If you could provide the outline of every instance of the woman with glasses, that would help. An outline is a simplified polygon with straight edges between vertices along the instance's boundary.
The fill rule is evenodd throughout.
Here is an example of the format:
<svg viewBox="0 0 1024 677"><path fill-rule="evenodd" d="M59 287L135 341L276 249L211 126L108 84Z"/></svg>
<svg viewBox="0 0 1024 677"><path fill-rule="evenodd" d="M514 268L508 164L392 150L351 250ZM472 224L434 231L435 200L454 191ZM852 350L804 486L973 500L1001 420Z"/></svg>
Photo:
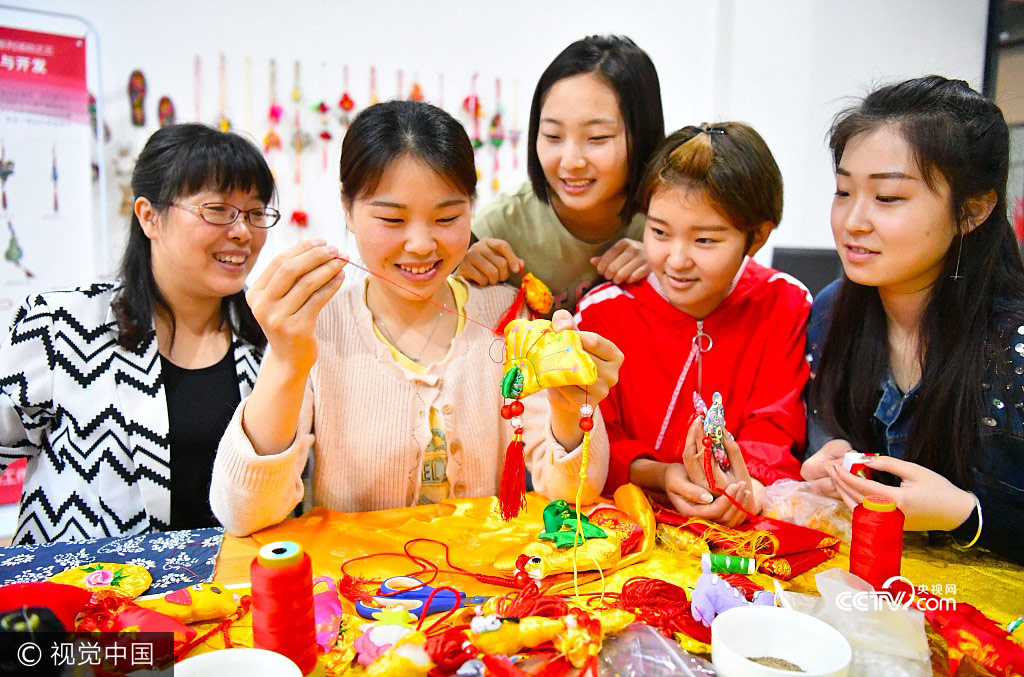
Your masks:
<svg viewBox="0 0 1024 677"><path fill-rule="evenodd" d="M243 285L280 213L267 206L274 194L274 179L260 151L248 140L195 123L159 129L147 142L133 171L134 212L117 281L33 295L20 307L10 329L9 344L0 349L0 468L19 458L29 459L14 543L25 544L217 525L207 498L216 446L236 406L251 390L267 339L246 304Z"/></svg>

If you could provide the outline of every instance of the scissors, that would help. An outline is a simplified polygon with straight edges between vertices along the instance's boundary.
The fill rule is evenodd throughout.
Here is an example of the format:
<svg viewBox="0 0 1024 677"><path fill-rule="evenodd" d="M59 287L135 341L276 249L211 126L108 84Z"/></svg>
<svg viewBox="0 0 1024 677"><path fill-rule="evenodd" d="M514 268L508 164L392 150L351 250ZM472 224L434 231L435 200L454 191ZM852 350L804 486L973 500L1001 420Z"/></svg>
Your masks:
<svg viewBox="0 0 1024 677"><path fill-rule="evenodd" d="M356 603L357 613L364 618L374 620L383 609L399 607L409 611L414 617L420 617L427 599L436 588L425 585L415 577L405 576L394 576L382 582L380 588L380 596L372 597L377 606L369 606L361 602ZM427 615L450 611L458 605L464 607L468 605L476 605L484 603L490 597L467 597L461 592L454 593L448 590L441 590L431 600Z"/></svg>

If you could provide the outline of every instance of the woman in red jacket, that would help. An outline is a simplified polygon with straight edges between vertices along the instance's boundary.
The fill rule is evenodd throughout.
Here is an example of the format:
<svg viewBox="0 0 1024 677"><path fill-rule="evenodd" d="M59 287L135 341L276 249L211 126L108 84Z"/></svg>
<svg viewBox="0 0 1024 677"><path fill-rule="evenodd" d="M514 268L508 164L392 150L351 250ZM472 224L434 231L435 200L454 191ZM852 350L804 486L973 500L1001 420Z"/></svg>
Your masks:
<svg viewBox="0 0 1024 677"><path fill-rule="evenodd" d="M695 394L709 404L715 391L723 395L727 431L725 445L732 467L718 474L715 483L752 514L761 512L764 486L782 478L800 478L796 453L802 453L805 436L805 411L801 396L809 374L804 354L806 325L811 299L805 287L787 275L757 264L751 258L782 218L782 181L779 169L762 138L746 124L729 122L684 128L671 135L653 157L643 182L641 205L645 211L644 250L653 273L636 284L598 286L579 303L579 327L603 334L626 354L619 381L601 406L611 441L611 461L606 491L628 482L662 493L679 513L732 525L741 522L745 514L726 495L712 496L701 462L702 418L696 418Z"/></svg>

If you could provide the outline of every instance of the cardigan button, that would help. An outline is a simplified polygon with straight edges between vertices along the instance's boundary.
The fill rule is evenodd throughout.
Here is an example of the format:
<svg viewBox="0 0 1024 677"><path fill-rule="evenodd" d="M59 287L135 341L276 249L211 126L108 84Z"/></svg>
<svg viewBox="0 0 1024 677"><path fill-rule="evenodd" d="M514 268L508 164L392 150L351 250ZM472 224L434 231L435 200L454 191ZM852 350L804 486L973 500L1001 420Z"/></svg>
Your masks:
<svg viewBox="0 0 1024 677"><path fill-rule="evenodd" d="M450 404L445 404L442 409L443 413L445 414L449 414L452 412L452 408Z"/></svg>
<svg viewBox="0 0 1024 677"><path fill-rule="evenodd" d="M461 495L465 492L466 488L466 484L462 481L458 481L454 486L454 491L456 495Z"/></svg>

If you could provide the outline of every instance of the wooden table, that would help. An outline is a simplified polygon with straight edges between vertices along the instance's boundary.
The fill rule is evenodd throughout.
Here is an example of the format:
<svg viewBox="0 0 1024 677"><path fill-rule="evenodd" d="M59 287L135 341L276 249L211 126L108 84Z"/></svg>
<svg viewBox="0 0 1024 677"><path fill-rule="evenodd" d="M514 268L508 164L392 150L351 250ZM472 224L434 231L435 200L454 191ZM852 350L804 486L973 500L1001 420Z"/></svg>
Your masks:
<svg viewBox="0 0 1024 677"><path fill-rule="evenodd" d="M217 559L213 580L227 585L250 582L250 568L252 560L256 557L260 546L254 538L250 537L238 538L225 533L221 549Z"/></svg>

